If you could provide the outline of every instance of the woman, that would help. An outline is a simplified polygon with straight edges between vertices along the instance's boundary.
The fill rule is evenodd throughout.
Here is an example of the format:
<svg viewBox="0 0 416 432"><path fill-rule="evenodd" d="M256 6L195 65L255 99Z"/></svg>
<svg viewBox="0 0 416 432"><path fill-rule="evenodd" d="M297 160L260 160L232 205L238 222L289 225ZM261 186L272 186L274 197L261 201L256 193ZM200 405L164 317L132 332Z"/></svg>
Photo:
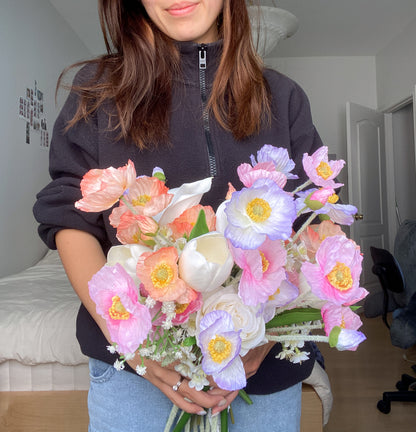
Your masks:
<svg viewBox="0 0 416 432"><path fill-rule="evenodd" d="M90 431L140 430L147 431L163 430L172 402L187 412L204 415L209 407L215 415L232 404L237 423L230 430L267 430L272 422L274 430L299 431L301 381L309 375L313 365L314 357L300 365L275 359L280 346L268 344L250 351L243 359L248 380L247 392L253 395L254 405L248 409L237 395L214 387L206 393L196 391L172 368L164 368L155 362L146 360L147 371L143 379L133 372L140 359L136 357L128 363L132 369L116 372L112 366L116 358L105 349L109 342L109 333L88 294L88 281L105 263L105 253L116 241L114 229L108 224L109 211L101 214L78 212L73 203L80 198L79 180L91 168L120 167L132 159L139 174L150 175L154 166L164 168L169 188L211 176L213 181L211 190L203 198L203 203L216 207L225 197L228 182L239 184L236 168L266 143L286 148L298 167L304 152L312 153L321 143L312 122L307 98L298 85L275 71L264 70L252 46L249 20L244 0L99 0L99 9L108 55L88 62L77 74L70 94L55 124L50 157L51 183L38 194L34 212L40 224L39 233L49 247L58 249L69 278L82 303L77 320L77 336L83 352L90 357L91 385L89 396Z"/></svg>

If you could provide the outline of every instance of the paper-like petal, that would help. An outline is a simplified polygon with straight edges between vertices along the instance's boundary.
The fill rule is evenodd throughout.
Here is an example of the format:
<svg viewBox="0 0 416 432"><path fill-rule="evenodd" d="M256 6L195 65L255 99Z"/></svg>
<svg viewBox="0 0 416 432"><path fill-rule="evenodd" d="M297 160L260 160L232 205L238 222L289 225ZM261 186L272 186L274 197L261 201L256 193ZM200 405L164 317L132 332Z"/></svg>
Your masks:
<svg viewBox="0 0 416 432"><path fill-rule="evenodd" d="M190 183L185 183L178 188L172 189L169 192L174 195L174 196L169 206L162 212L155 217L155 220L159 222L160 225L167 225L172 222L178 217L187 209L196 205L199 203L204 193L208 192L210 190L212 182L212 178L205 178L205 179Z"/></svg>
<svg viewBox="0 0 416 432"><path fill-rule="evenodd" d="M355 351L360 343L366 340L366 336L362 332L354 330L345 329L341 329L341 331L338 337L338 342L336 348L340 351L347 350L351 351Z"/></svg>
<svg viewBox="0 0 416 432"><path fill-rule="evenodd" d="M232 391L239 390L245 387L247 383L246 378L244 366L241 359L238 355L226 368L220 372L213 374L213 378L216 383L220 388L225 390Z"/></svg>

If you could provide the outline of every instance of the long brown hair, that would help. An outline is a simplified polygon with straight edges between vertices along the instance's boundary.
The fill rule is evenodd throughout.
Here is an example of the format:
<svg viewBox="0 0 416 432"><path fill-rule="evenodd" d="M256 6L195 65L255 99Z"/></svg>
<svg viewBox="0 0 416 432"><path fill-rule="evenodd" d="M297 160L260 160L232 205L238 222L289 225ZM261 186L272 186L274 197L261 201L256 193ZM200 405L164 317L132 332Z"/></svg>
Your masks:
<svg viewBox="0 0 416 432"><path fill-rule="evenodd" d="M111 127L120 132L120 137L132 139L138 147L143 149L161 142L169 143L168 133L170 113L168 107L170 106L173 76L179 73L179 54L174 42L154 25L148 16L141 2L137 0L99 0L99 12L102 29L107 50L107 54L95 59L75 64L72 67L90 63L97 64L96 74L91 81L72 86L73 90L80 94L80 103L74 116L68 125L68 129L81 119L86 119L109 99L115 103L116 111L110 119ZM267 86L262 73L262 63L252 45L250 26L245 0L224 0L223 12L218 21L219 27L219 35L223 40L224 48L209 100L208 106L221 126L232 132L235 138L241 140L259 131L261 125L270 118L270 104Z"/></svg>

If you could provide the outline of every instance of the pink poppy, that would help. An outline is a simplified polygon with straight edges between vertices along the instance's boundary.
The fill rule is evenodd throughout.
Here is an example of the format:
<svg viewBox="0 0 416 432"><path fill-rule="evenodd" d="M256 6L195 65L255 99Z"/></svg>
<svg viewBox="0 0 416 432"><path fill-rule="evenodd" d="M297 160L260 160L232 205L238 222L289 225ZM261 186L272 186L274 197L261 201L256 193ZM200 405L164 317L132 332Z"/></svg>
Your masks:
<svg viewBox="0 0 416 432"><path fill-rule="evenodd" d="M244 185L246 187L251 187L256 180L260 178L268 178L274 181L279 187L283 189L287 182L287 176L282 172L276 171L274 163L271 161L263 162L256 164L253 168L250 164L244 163L237 168L237 172L240 180Z"/></svg>
<svg viewBox="0 0 416 432"><path fill-rule="evenodd" d="M136 176L135 168L133 162L129 160L126 166L115 169L112 167L105 169L93 169L87 172L81 181L81 190L83 198L74 203L76 208L87 212L99 212L107 209L113 206L120 198L127 189L135 182Z"/></svg>
<svg viewBox="0 0 416 432"><path fill-rule="evenodd" d="M327 238L323 240L316 253L316 263L304 262L301 269L313 293L321 299L330 301L338 305L348 305L353 304L365 297L368 293L365 289L359 286L359 281L362 268L361 264L363 258L359 248L354 241L340 235Z"/></svg>
<svg viewBox="0 0 416 432"><path fill-rule="evenodd" d="M185 236L185 234L188 238L194 226L197 221L200 211L204 209L207 224L209 231L215 231L216 219L215 213L211 206L203 206L199 204L185 210L179 217L178 217L172 222L168 226L171 230L173 239L177 239Z"/></svg>
<svg viewBox="0 0 416 432"><path fill-rule="evenodd" d="M151 217L140 215L135 215L130 212L126 212L121 215L119 223L117 227L117 239L123 244L141 244L148 245L153 242L153 237L146 234L156 234L158 230L158 225Z"/></svg>
<svg viewBox="0 0 416 432"><path fill-rule="evenodd" d="M239 285L239 295L245 304L251 306L255 306L261 303L265 303L271 295L275 294L277 287L279 287L286 276L284 266L286 262L287 253L283 245L282 241L278 240L273 241L266 238L263 244L257 250L247 250L236 248L231 248L232 255L237 265L243 270Z"/></svg>
<svg viewBox="0 0 416 432"><path fill-rule="evenodd" d="M190 303L197 296L196 292L185 283L178 275L178 253L175 247L165 247L153 252L143 253L139 258L137 264L136 271L139 278L152 299L162 302L167 301L174 301L181 304Z"/></svg>
<svg viewBox="0 0 416 432"><path fill-rule="evenodd" d="M96 310L105 320L110 334L111 340L117 344L117 349L121 354L134 353L146 338L151 328L151 317L148 308L138 302L138 290L133 280L119 263L113 267L105 266L98 272L94 275L89 283L89 290L90 296L96 304Z"/></svg>
<svg viewBox="0 0 416 432"><path fill-rule="evenodd" d="M334 304L330 302L326 302L321 308L321 313L325 326L325 332L328 337L333 328L337 326L342 329L357 330L362 326L362 322L360 318L357 314L352 311L350 307L345 307Z"/></svg>
<svg viewBox="0 0 416 432"><path fill-rule="evenodd" d="M335 189L344 185L333 181L338 175L346 162L342 160L328 161L328 148L324 146L318 149L310 156L305 153L302 161L305 172L314 184L321 187Z"/></svg>

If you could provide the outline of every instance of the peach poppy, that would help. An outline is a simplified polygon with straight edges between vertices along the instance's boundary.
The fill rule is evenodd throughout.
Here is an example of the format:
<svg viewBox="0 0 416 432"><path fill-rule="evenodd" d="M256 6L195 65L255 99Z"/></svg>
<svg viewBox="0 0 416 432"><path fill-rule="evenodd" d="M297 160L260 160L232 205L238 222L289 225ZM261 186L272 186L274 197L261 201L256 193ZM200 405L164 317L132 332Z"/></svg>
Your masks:
<svg viewBox="0 0 416 432"><path fill-rule="evenodd" d="M151 217L140 215L135 215L130 212L126 212L121 215L119 224L117 228L117 239L123 244L140 244L149 245L149 242L153 242L153 237L146 234L155 234L158 230L158 225Z"/></svg>
<svg viewBox="0 0 416 432"><path fill-rule="evenodd" d="M181 304L190 303L197 296L194 290L187 285L178 275L178 253L175 247L164 247L155 252L143 253L138 260L136 270L138 276L151 298L160 302L169 301L174 301Z"/></svg>
<svg viewBox="0 0 416 432"><path fill-rule="evenodd" d="M81 188L82 198L75 203L75 207L80 210L87 212L100 212L112 207L120 198L129 187L135 182L136 176L135 168L133 163L130 159L124 167L116 168L111 167L104 169L92 169L85 174L80 184Z"/></svg>
<svg viewBox="0 0 416 432"><path fill-rule="evenodd" d="M216 219L215 213L211 206L203 206L199 204L186 210L178 217L174 221L168 225L172 232L172 236L175 240L185 236L185 234L188 238L194 226L197 221L200 211L204 209L207 224L209 231L215 231Z"/></svg>
<svg viewBox="0 0 416 432"><path fill-rule="evenodd" d="M167 207L173 198L173 195L169 193L169 189L165 186L164 182L154 177L142 176L137 178L124 196L124 201L126 202L121 201L119 207L115 208L110 216L110 222L113 227L117 227L119 225L121 216L128 211L129 213L147 216L154 216L159 213Z"/></svg>

